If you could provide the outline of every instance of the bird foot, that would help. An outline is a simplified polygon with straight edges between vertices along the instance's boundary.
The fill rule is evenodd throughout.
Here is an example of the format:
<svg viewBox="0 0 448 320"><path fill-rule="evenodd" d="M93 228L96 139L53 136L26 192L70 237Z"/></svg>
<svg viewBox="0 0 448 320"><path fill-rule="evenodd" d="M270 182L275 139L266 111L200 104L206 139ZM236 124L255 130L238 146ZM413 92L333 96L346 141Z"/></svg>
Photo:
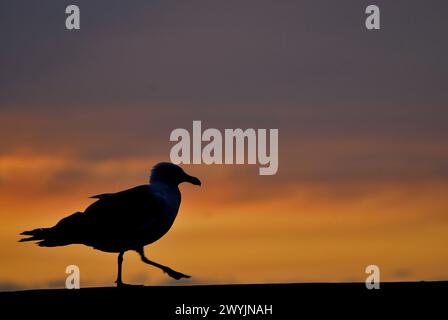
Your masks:
<svg viewBox="0 0 448 320"><path fill-rule="evenodd" d="M170 268L163 269L163 270L166 274L167 272L167 275L177 280L179 280L183 278L188 278L192 277L190 275L186 275L182 273L176 271Z"/></svg>
<svg viewBox="0 0 448 320"><path fill-rule="evenodd" d="M116 280L117 288L134 288L143 287L143 285L137 285L129 284L121 282L117 282Z"/></svg>

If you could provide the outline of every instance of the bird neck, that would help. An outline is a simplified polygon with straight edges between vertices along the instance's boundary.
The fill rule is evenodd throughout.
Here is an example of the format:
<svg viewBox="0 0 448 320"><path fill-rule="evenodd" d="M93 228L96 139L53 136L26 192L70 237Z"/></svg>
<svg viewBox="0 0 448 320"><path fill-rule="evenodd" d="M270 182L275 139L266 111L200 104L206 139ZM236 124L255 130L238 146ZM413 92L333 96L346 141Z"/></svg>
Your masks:
<svg viewBox="0 0 448 320"><path fill-rule="evenodd" d="M180 203L181 198L181 194L177 184L169 183L168 183L164 181L152 181L150 185L154 187L157 191L164 193L166 196L172 198L169 200Z"/></svg>

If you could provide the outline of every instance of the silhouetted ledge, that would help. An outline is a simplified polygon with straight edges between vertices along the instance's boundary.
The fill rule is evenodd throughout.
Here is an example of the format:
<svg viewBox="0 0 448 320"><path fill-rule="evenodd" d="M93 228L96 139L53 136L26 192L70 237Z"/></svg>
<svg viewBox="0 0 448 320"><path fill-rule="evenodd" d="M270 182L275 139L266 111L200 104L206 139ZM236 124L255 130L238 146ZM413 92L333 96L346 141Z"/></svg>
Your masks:
<svg viewBox="0 0 448 320"><path fill-rule="evenodd" d="M418 309L435 311L445 305L448 294L448 281L441 282L417 282L381 283L380 290L368 290L364 283L322 283L276 284L218 285L170 286L147 286L124 288L107 287L85 288L77 290L57 289L32 290L9 292L0 292L0 309L13 308L17 311L31 311L36 314L43 311L62 309L72 312L98 312L102 314L120 312L137 312L147 313L148 319L157 315L156 319L238 319L247 318L235 315L220 315L220 305L251 305L272 306L272 314L258 314L250 319L286 319L304 312L311 312L315 315L343 315L354 314L360 308L370 312L373 308L378 311L386 308L388 313L395 312L401 315L414 312ZM203 306L210 307L208 316L199 315L176 315L176 308L194 307Z"/></svg>

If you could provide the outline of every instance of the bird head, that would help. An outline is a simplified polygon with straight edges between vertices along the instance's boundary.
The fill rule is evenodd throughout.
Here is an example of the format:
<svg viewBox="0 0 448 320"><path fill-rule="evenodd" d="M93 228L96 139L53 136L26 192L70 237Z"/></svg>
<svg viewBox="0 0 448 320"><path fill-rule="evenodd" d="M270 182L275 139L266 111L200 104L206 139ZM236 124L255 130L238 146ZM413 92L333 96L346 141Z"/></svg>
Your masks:
<svg viewBox="0 0 448 320"><path fill-rule="evenodd" d="M154 166L151 171L150 179L150 183L161 182L176 185L176 186L183 182L188 182L194 185L201 186L201 181L197 178L188 174L179 166L175 164L167 162L161 162Z"/></svg>

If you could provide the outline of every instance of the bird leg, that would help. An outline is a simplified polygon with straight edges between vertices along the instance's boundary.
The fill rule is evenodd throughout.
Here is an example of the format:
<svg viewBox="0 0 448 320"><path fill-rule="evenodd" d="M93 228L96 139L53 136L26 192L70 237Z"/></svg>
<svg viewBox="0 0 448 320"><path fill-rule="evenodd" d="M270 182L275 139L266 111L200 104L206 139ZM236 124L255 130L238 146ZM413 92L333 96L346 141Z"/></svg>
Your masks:
<svg viewBox="0 0 448 320"><path fill-rule="evenodd" d="M116 283L118 288L131 288L142 287L142 285L135 285L127 284L122 282L122 272L123 254L124 256L125 251L121 252L120 252L118 256L118 273Z"/></svg>
<svg viewBox="0 0 448 320"><path fill-rule="evenodd" d="M137 250L136 250L139 254L143 262L158 268L160 269L166 273L171 277L177 280L178 280L182 278L190 278L191 276L178 272L168 267L155 262L150 260L144 255L144 251L142 247L141 249Z"/></svg>
<svg viewBox="0 0 448 320"><path fill-rule="evenodd" d="M118 288L119 287L123 285L122 278L122 265L124 252L120 252L118 256L118 271L117 278L116 282Z"/></svg>

